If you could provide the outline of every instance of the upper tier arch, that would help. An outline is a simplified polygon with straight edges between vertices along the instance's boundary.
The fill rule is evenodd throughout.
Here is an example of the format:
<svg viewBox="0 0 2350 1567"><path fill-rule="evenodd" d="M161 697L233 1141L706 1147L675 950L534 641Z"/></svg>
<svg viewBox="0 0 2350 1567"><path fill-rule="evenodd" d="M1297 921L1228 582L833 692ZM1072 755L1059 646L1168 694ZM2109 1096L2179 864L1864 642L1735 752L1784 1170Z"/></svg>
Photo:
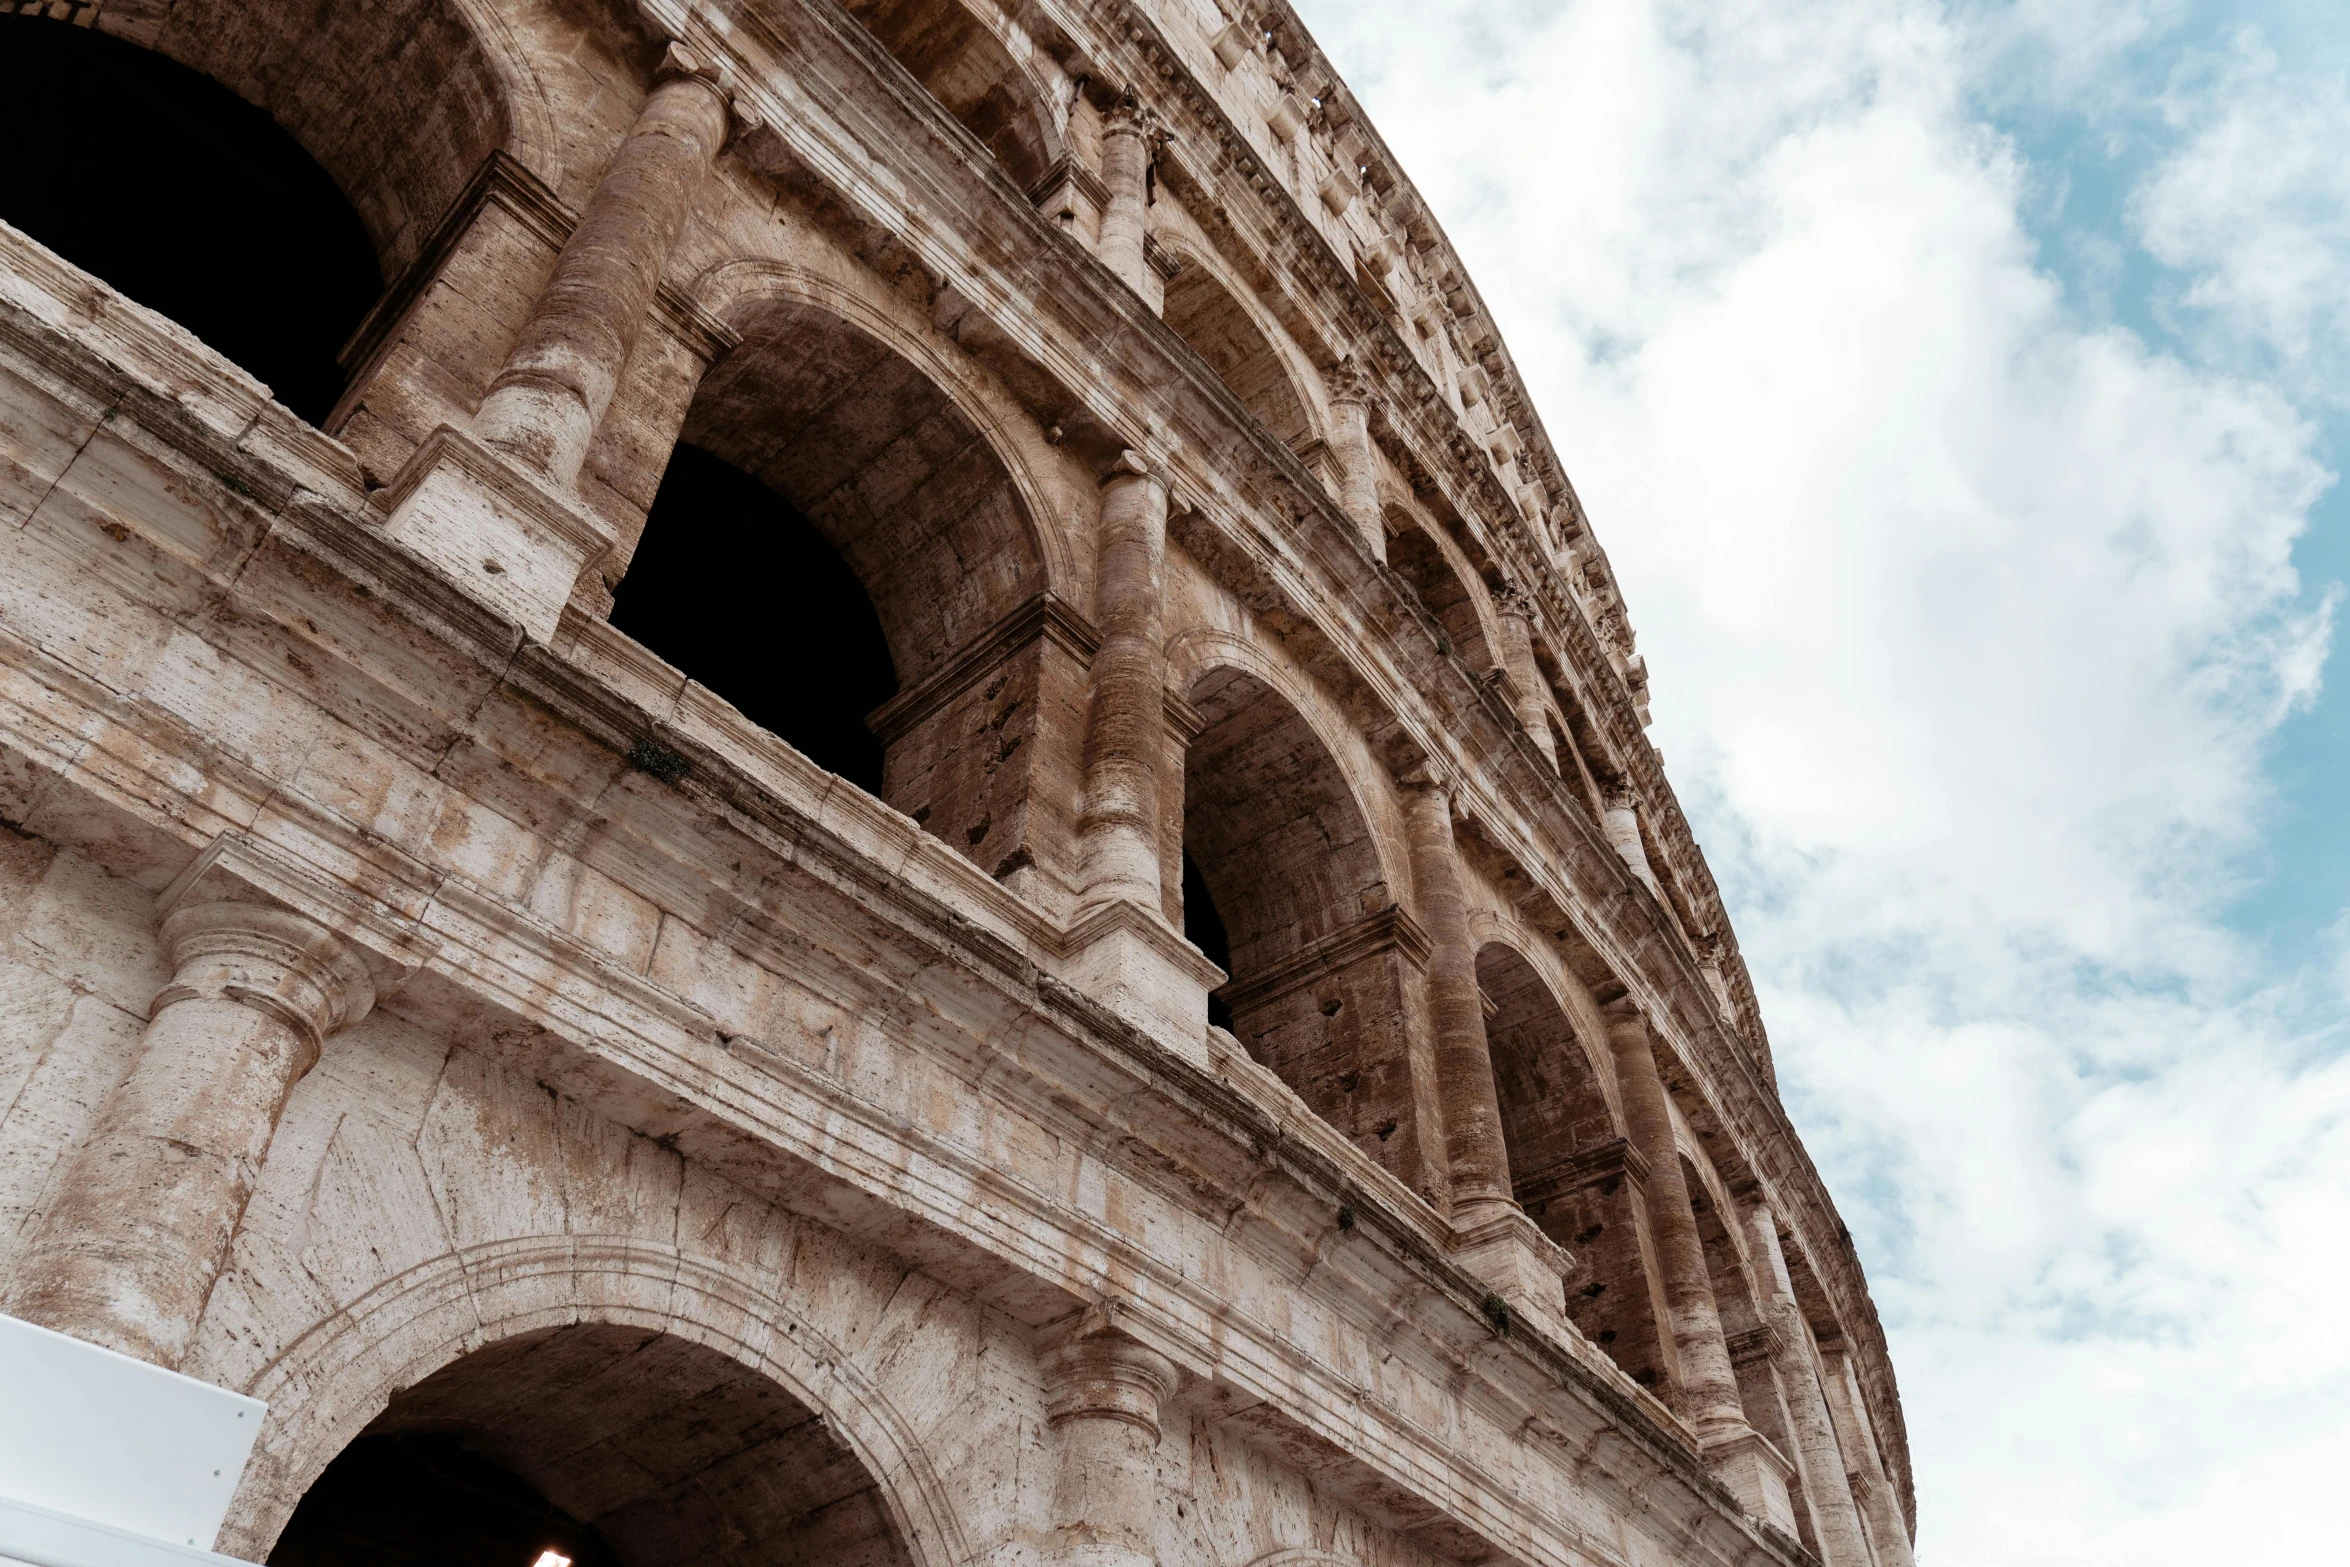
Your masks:
<svg viewBox="0 0 2350 1567"><path fill-rule="evenodd" d="M844 6L990 153L1020 190L1033 194L1065 151L1057 117L1051 112L1045 86L1015 56L989 24L958 0L844 0Z"/></svg>
<svg viewBox="0 0 2350 1567"><path fill-rule="evenodd" d="M1195 349L1239 399L1279 439L1295 452L1321 435L1300 370L1279 344L1278 328L1261 319L1259 311L1194 247L1170 244L1168 252L1183 264L1166 288L1162 315L1167 325Z"/></svg>
<svg viewBox="0 0 2350 1567"><path fill-rule="evenodd" d="M489 153L503 149L552 185L564 174L555 115L521 44L497 9L483 0L388 0L362 5L315 5L286 0L179 0L159 17L151 9L100 5L94 26L200 71L271 113L334 179L368 226L386 278L396 277L415 257Z"/></svg>
<svg viewBox="0 0 2350 1567"><path fill-rule="evenodd" d="M781 262L748 260L724 263L695 283L696 302L741 333L742 341L703 378L682 436L761 479L805 513L862 579L881 619L901 688L912 686L996 623L1044 591L1073 595L1075 548L1056 526L1045 480L1010 428L1018 416L991 401L974 371L895 318L886 306L817 273Z"/></svg>

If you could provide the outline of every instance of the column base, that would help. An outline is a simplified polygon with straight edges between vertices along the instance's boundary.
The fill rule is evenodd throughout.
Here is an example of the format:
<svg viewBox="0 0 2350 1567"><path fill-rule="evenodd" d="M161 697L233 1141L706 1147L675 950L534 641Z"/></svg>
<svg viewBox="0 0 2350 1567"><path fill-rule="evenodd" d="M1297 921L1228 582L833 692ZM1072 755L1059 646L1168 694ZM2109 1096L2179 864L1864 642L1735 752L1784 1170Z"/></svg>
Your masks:
<svg viewBox="0 0 2350 1567"><path fill-rule="evenodd" d="M614 545L613 534L574 503L464 431L444 424L427 437L378 500L387 512L384 531L523 628L533 640L550 644L580 574Z"/></svg>
<svg viewBox="0 0 2350 1567"><path fill-rule="evenodd" d="M1212 1071L1207 1042L1207 995L1226 975L1156 914L1135 903L1123 900L1099 905L1082 913L1064 937L1061 978L1185 1059Z"/></svg>
<svg viewBox="0 0 2350 1567"><path fill-rule="evenodd" d="M1750 1515L1778 1527L1792 1537L1798 1532L1789 1489L1795 1480L1795 1467L1769 1440L1750 1428L1700 1439L1700 1450L1709 1468L1736 1495Z"/></svg>
<svg viewBox="0 0 2350 1567"><path fill-rule="evenodd" d="M1451 1250L1456 1261L1492 1288L1513 1311L1562 1341L1573 1342L1565 1310L1564 1281L1573 1260L1518 1207L1497 1205L1485 1216L1472 1216L1469 1225L1454 1230Z"/></svg>

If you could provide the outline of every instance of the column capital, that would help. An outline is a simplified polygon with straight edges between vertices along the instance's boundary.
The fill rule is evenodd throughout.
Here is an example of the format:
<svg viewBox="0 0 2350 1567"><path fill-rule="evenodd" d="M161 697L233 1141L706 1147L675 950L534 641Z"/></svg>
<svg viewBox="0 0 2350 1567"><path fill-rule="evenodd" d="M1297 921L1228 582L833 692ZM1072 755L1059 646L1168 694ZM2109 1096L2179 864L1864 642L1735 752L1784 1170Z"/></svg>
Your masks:
<svg viewBox="0 0 2350 1567"><path fill-rule="evenodd" d="M1108 135L1137 135L1153 141L1164 140L1166 133L1162 119L1155 109L1143 102L1135 89L1130 86L1119 93L1116 99L1103 115L1103 134Z"/></svg>
<svg viewBox="0 0 2350 1567"><path fill-rule="evenodd" d="M221 998L260 1011L292 1029L313 1061L325 1038L361 1020L375 1003L375 984L365 962L335 934L308 917L268 904L228 901L209 901L176 907L161 921L160 934L174 961L174 978L156 994L149 1017L184 999Z"/></svg>
<svg viewBox="0 0 2350 1567"><path fill-rule="evenodd" d="M1331 401L1335 403L1367 403L1371 396L1371 380L1356 356L1349 354L1341 359L1324 378Z"/></svg>
<svg viewBox="0 0 2350 1567"><path fill-rule="evenodd" d="M1130 448L1123 448L1103 467L1097 482L1105 488L1124 482L1143 479L1165 488L1165 463L1153 460L1143 452Z"/></svg>
<svg viewBox="0 0 2350 1567"><path fill-rule="evenodd" d="M691 81L704 85L717 96L728 116L728 139L748 134L764 125L763 117L744 100L740 84L731 68L721 59L672 36L652 75L656 86L675 81Z"/></svg>
<svg viewBox="0 0 2350 1567"><path fill-rule="evenodd" d="M1180 1373L1171 1361L1117 1329L1095 1322L1085 1324L1046 1351L1042 1358L1049 1420L1054 1424L1073 1419L1105 1419L1133 1425L1155 1442L1160 1433L1159 1411L1178 1384Z"/></svg>

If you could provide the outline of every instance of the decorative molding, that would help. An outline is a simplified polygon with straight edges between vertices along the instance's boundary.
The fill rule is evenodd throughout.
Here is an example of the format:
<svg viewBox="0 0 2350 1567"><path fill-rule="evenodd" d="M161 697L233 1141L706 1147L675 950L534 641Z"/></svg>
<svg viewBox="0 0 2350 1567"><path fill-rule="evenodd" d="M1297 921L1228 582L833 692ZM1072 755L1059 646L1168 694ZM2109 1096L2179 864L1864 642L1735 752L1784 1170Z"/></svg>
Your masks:
<svg viewBox="0 0 2350 1567"><path fill-rule="evenodd" d="M1029 598L923 678L867 714L866 725L885 745L897 741L931 714L1039 639L1046 639L1068 652L1080 665L1089 666L1101 643L1097 629L1068 603L1048 590Z"/></svg>
<svg viewBox="0 0 2350 1567"><path fill-rule="evenodd" d="M1324 976L1381 953L1393 951L1414 969L1424 969L1431 951L1430 939L1414 918L1398 904L1386 907L1302 948L1240 985L1227 985L1219 994L1235 1015L1258 1008Z"/></svg>
<svg viewBox="0 0 2350 1567"><path fill-rule="evenodd" d="M1581 1150L1539 1174L1517 1180L1518 1200L1529 1209L1538 1208L1561 1196L1577 1192L1618 1176L1627 1179L1636 1189L1645 1187L1649 1174L1649 1162L1643 1154L1626 1139L1620 1138L1593 1148Z"/></svg>

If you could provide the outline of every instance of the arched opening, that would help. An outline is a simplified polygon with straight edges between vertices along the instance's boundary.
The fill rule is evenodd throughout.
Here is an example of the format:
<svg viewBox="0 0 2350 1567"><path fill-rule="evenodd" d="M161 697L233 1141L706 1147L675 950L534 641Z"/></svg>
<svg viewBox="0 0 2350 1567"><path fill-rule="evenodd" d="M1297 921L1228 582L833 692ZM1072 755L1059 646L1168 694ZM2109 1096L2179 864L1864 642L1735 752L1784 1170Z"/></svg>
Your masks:
<svg viewBox="0 0 2350 1567"><path fill-rule="evenodd" d="M643 539L615 595L611 622L824 767L876 795L884 789L883 747L865 717L897 692L896 675L878 618L855 575L818 530L774 490L707 450L682 442L674 451L648 516Z"/></svg>
<svg viewBox="0 0 2350 1567"><path fill-rule="evenodd" d="M655 1331L590 1323L500 1340L392 1397L385 1412L312 1484L269 1555L272 1567L529 1567L545 1549L571 1558L577 1567L660 1567L686 1561L758 1567L821 1563L855 1567L913 1567L873 1477L819 1416L771 1380L717 1351Z"/></svg>
<svg viewBox="0 0 2350 1567"><path fill-rule="evenodd" d="M0 218L142 305L165 315L264 383L290 411L316 424L325 421L343 390L345 373L336 357L383 289L374 246L360 217L331 177L270 114L199 71L105 33L34 17L0 17L0 135L16 152L0 160Z"/></svg>
<svg viewBox="0 0 2350 1567"><path fill-rule="evenodd" d="M1162 317L1208 364L1249 410L1292 450L1304 448L1314 434L1305 404L1278 351L1241 303L1203 266L1195 262L1184 267L1166 287Z"/></svg>
<svg viewBox="0 0 2350 1567"><path fill-rule="evenodd" d="M1209 960L1231 975L1230 937L1204 876L1188 848L1182 852L1182 878L1181 889L1184 936ZM1208 997L1208 1020L1211 1025L1234 1031L1235 1021L1222 989Z"/></svg>
<svg viewBox="0 0 2350 1567"><path fill-rule="evenodd" d="M1685 1154L1680 1160L1708 1267L1709 1279L1748 1423L1784 1455L1800 1465L1800 1450L1756 1294L1755 1278L1739 1241L1731 1232L1738 1219L1716 1198L1716 1188L1706 1182L1693 1162ZM1820 1550L1800 1484L1787 1487L1799 1537L1816 1554Z"/></svg>
<svg viewBox="0 0 2350 1567"><path fill-rule="evenodd" d="M1477 954L1478 982L1488 1007L1487 1034L1515 1197L1528 1214L1575 1259L1575 1272L1565 1281L1570 1319L1637 1381L1664 1396L1672 1382L1654 1247L1643 1202L1645 1173L1616 1126L1593 1063L1553 992L1519 951L1491 942Z"/></svg>
<svg viewBox="0 0 2350 1567"><path fill-rule="evenodd" d="M846 7L950 113L985 146L1023 193L1033 193L1053 162L1034 88L999 39L957 0L846 0Z"/></svg>
<svg viewBox="0 0 2350 1567"><path fill-rule="evenodd" d="M1188 695L1203 724L1185 755L1183 839L1187 861L1185 927L1198 940L1208 918L1194 915L1190 892L1194 877L1212 905L1213 932L1226 938L1219 960L1232 977L1217 995L1252 1057L1276 1073L1308 1106L1417 1189L1432 1190L1441 1143L1434 1129L1425 1024L1412 1005L1425 959L1425 946L1397 908L1365 819L1334 758L1300 714L1261 680L1240 670L1217 666L1198 677Z"/></svg>
<svg viewBox="0 0 2350 1567"><path fill-rule="evenodd" d="M743 341L705 377L685 418L681 445L615 592L615 624L823 764L875 792L991 872L1006 877L1067 845L1069 801L1039 800L1037 742L1076 745L1077 726L1040 724L1044 711L1082 712L1083 665L1045 631L1041 556L1025 505L987 435L924 370L865 332L804 301L761 295L733 312Z"/></svg>
<svg viewBox="0 0 2350 1567"><path fill-rule="evenodd" d="M1408 582L1423 605L1438 622L1456 654L1473 671L1482 673L1496 667L1498 661L1471 589L1442 548L1416 521L1389 511L1388 563Z"/></svg>

